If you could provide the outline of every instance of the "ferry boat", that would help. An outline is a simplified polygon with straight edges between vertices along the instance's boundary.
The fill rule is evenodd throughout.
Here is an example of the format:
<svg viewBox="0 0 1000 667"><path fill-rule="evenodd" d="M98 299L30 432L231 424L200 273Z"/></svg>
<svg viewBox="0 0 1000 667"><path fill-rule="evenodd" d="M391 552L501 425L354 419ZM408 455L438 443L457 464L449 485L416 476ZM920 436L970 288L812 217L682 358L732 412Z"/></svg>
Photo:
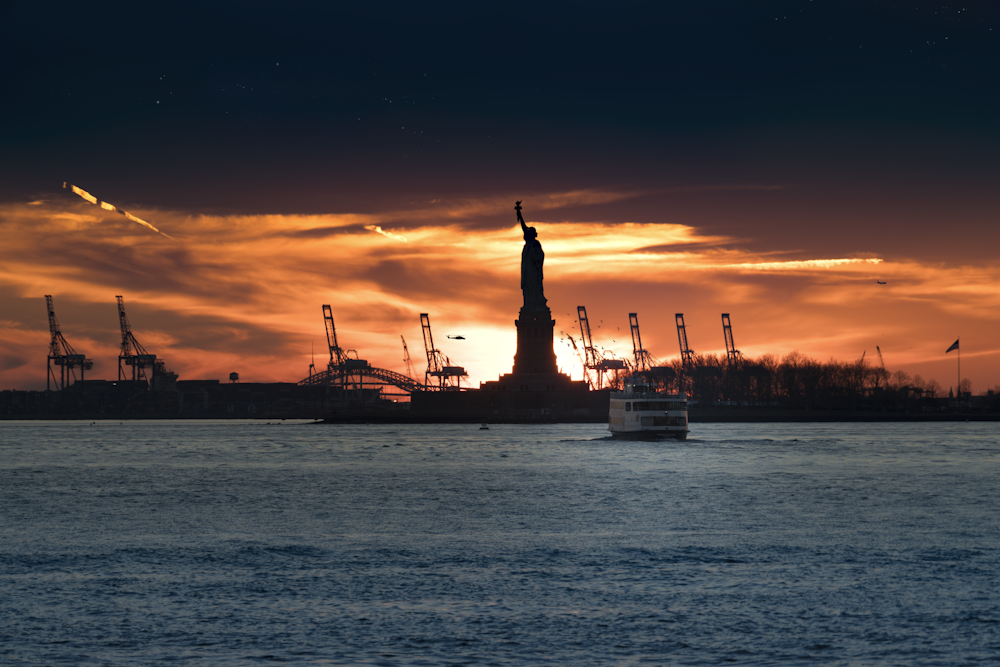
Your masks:
<svg viewBox="0 0 1000 667"><path fill-rule="evenodd" d="M689 431L688 424L686 393L670 394L655 391L642 377L631 376L625 380L623 391L610 393L609 430L614 438L644 439L673 438L680 440L685 440Z"/></svg>

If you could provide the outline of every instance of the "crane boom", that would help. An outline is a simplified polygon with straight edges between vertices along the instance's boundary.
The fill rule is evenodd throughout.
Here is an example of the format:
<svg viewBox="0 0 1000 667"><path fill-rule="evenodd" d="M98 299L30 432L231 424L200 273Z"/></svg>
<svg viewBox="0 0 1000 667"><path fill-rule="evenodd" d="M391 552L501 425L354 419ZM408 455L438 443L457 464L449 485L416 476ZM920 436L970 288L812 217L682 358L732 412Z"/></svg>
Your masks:
<svg viewBox="0 0 1000 667"><path fill-rule="evenodd" d="M325 304L322 307L330 357L329 366L341 366L345 364L346 355L344 351L338 344L334 321L332 313L331 305Z"/></svg>
<svg viewBox="0 0 1000 667"><path fill-rule="evenodd" d="M429 320L429 315L421 312L420 316L424 343L428 366L425 375L425 385L429 385L428 379L431 374L436 372L440 372L440 364L438 363L437 352L434 347L431 328Z"/></svg>
<svg viewBox="0 0 1000 667"><path fill-rule="evenodd" d="M60 352L59 340L61 336L58 322L55 315L53 303L51 295L45 295L47 307L51 338L50 347L50 356L57 356Z"/></svg>
<svg viewBox="0 0 1000 667"><path fill-rule="evenodd" d="M120 322L120 327L122 339L120 354L122 356L131 356L131 335L130 324L124 309L123 296L116 296L118 313Z"/></svg>
<svg viewBox="0 0 1000 667"><path fill-rule="evenodd" d="M408 377L413 378L414 372L411 361L411 359L405 339L401 334L401 338L403 349L403 359L405 366L406 372Z"/></svg>
<svg viewBox="0 0 1000 667"><path fill-rule="evenodd" d="M689 347L686 332L686 327L683 313L676 313L675 316L682 365L686 366L692 359L694 353Z"/></svg>
<svg viewBox="0 0 1000 667"><path fill-rule="evenodd" d="M584 352L586 356L586 364L590 366L594 366L598 363L596 351L593 345L589 321L585 306L577 306L578 317L581 333L581 337L584 347Z"/></svg>
<svg viewBox="0 0 1000 667"><path fill-rule="evenodd" d="M888 374L885 368L884 360L879 346L877 344L876 349L880 364L880 374L877 370L875 375L876 379L875 387L879 388L883 380L888 384Z"/></svg>
<svg viewBox="0 0 1000 667"><path fill-rule="evenodd" d="M467 377L467 373L463 367L453 365L450 359L434 347L429 315L421 312L420 316L425 349L427 355L428 365L425 375L425 387L430 388L430 376L438 379L438 390L455 390L460 389L461 377ZM451 384L452 378L455 378L456 385Z"/></svg>
<svg viewBox="0 0 1000 667"><path fill-rule="evenodd" d="M588 372L588 364L585 351L582 351L577 345L571 334L565 333L566 336L579 360L581 361L582 367L583 380L590 386L591 382Z"/></svg>
<svg viewBox="0 0 1000 667"><path fill-rule="evenodd" d="M132 381L147 380L145 369L150 368L155 370L157 366L156 356L148 353L137 340L131 330L130 323L125 311L123 296L116 296L122 337L122 341L119 359L119 381L126 379L127 373L123 366L132 366Z"/></svg>
<svg viewBox="0 0 1000 667"><path fill-rule="evenodd" d="M635 369L638 373L650 369L646 357L645 351L642 346L641 338L637 316L637 313L629 313L630 326L633 345L635 365Z"/></svg>
<svg viewBox="0 0 1000 667"><path fill-rule="evenodd" d="M733 339L730 317L728 313L722 313L722 321L726 346L727 352L727 358L730 364L734 363L738 360L740 353L735 347Z"/></svg>

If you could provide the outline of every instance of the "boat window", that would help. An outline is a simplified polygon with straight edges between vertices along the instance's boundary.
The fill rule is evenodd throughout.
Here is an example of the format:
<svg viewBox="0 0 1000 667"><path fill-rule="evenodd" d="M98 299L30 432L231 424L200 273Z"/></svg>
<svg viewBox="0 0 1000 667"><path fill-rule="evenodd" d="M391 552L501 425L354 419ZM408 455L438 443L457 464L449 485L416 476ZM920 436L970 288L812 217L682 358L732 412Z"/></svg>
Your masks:
<svg viewBox="0 0 1000 667"><path fill-rule="evenodd" d="M682 410L686 409L685 403L680 401L635 401L634 410Z"/></svg>
<svg viewBox="0 0 1000 667"><path fill-rule="evenodd" d="M632 410L632 406L631 402L627 402L629 401L625 402L625 409L626 411L630 411Z"/></svg>

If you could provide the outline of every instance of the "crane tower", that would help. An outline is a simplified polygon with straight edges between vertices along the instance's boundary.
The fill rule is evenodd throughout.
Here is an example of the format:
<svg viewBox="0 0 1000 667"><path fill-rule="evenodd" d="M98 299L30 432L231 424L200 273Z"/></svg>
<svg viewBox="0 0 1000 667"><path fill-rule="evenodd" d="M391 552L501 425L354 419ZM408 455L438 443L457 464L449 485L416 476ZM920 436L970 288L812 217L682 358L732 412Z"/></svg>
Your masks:
<svg viewBox="0 0 1000 667"><path fill-rule="evenodd" d="M592 341L591 332L585 306L578 306L577 309L582 341L584 346L585 360L585 364L587 368L595 368L598 363L597 354Z"/></svg>
<svg viewBox="0 0 1000 667"><path fill-rule="evenodd" d="M51 389L51 385L55 384L60 391L76 381L74 368L80 368L80 381L84 379L84 371L93 368L93 361L85 358L85 355L78 354L64 338L54 312L52 295L45 295L46 300L51 338L48 359L47 384L47 390ZM54 366L60 367L59 379L57 379Z"/></svg>
<svg viewBox="0 0 1000 667"><path fill-rule="evenodd" d="M428 314L422 312L420 316L426 355L427 355L428 365L425 375L425 388L432 388L430 377L437 378L437 390L460 390L461 377L467 377L467 373L463 367L453 365L450 359L434 347L430 322Z"/></svg>
<svg viewBox="0 0 1000 667"><path fill-rule="evenodd" d="M332 313L331 305L325 304L322 307L324 318L325 329L327 338L330 357L329 367L338 366L343 366L348 357L345 352L338 344L334 321Z"/></svg>
<svg viewBox="0 0 1000 667"><path fill-rule="evenodd" d="M128 318L125 312L123 296L116 296L119 316L122 339L119 361L119 372L118 377L119 381L126 380L128 374L125 367L132 366L132 381L149 381L145 369L151 369L151 376L163 362L158 362L155 355L149 354L136 339L132 332Z"/></svg>
<svg viewBox="0 0 1000 667"><path fill-rule="evenodd" d="M373 405L381 401L408 400L411 392L423 386L411 377L386 369L372 367L367 360L359 358L356 350L343 348L339 343L331 306L323 303L322 309L329 356L326 370L314 373L299 382L299 386L321 386L327 388L325 401L337 404L339 410L351 410Z"/></svg>
<svg viewBox="0 0 1000 667"><path fill-rule="evenodd" d="M593 343L589 321L585 306L577 306L578 318L586 359L586 369L596 371L596 382L591 382L589 377L585 378L594 389L601 389L605 384L605 373L613 371L615 378L612 383L617 386L618 380L618 372L625 370L625 364L623 360L615 359L606 359L603 354L599 353Z"/></svg>
<svg viewBox="0 0 1000 667"><path fill-rule="evenodd" d="M686 332L686 327L683 313L675 313L675 319L678 336L682 366L687 366L692 360L694 353L689 347Z"/></svg>
<svg viewBox="0 0 1000 667"><path fill-rule="evenodd" d="M629 313L631 334L633 345L635 365L635 371L639 373L644 373L652 371L654 367L658 367L659 363L648 351L643 348L641 338L638 320L636 313Z"/></svg>
<svg viewBox="0 0 1000 667"><path fill-rule="evenodd" d="M741 356L740 351L735 348L729 314L723 312L722 317L722 321L727 352L727 356L729 364L733 364L737 362Z"/></svg>
<svg viewBox="0 0 1000 667"><path fill-rule="evenodd" d="M629 313L631 336L633 344L634 359L635 365L635 370L639 372L647 370L648 366L646 362L642 346L640 332L637 317L637 313Z"/></svg>
<svg viewBox="0 0 1000 667"><path fill-rule="evenodd" d="M403 349L403 359L408 377L413 378L414 374L413 365L412 367L411 359L405 339L401 334L401 338Z"/></svg>

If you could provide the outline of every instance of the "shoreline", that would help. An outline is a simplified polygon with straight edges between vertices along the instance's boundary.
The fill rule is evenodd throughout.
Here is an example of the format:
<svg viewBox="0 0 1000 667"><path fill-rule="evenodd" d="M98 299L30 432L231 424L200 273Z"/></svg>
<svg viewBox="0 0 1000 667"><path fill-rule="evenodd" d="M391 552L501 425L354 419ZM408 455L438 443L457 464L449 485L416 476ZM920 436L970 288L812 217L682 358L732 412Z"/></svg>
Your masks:
<svg viewBox="0 0 1000 667"><path fill-rule="evenodd" d="M962 422L1000 422L1000 413L982 412L959 412L915 413L783 410L703 409L689 413L689 424L726 423L809 423ZM463 415L415 414L387 414L370 413L321 416L288 414L282 415L237 416L227 415L188 416L109 414L77 415L0 415L0 421L132 421L168 420L173 421L217 421L222 420L245 421L311 421L318 424L480 424L484 421L482 416ZM486 419L486 424L575 424L580 423L607 424L607 419L592 418L546 418L543 414L535 418Z"/></svg>

